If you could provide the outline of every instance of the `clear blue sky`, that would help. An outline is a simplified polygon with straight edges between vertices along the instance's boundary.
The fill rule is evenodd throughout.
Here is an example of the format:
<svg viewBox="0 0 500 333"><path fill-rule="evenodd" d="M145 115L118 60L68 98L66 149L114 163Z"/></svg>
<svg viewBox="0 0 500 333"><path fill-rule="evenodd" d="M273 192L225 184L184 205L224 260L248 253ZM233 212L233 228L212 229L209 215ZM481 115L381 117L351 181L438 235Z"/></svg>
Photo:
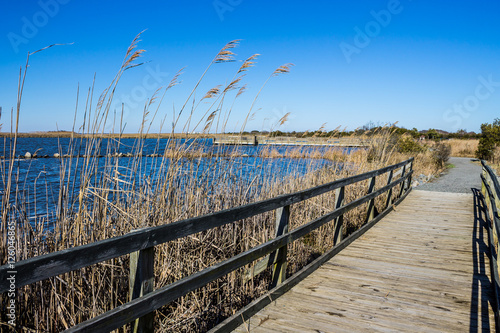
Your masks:
<svg viewBox="0 0 500 333"><path fill-rule="evenodd" d="M71 129L75 110L78 83L80 91L77 119L83 118L86 94L96 73L94 101L113 78L132 39L145 28L139 47L146 50L142 59L146 64L126 72L118 86L114 105L126 104L126 132L134 132L139 128L144 103L160 85L166 85L178 70L185 66L182 83L168 92L159 111L162 119L166 114L165 131L170 131L173 107L180 109L198 79L220 48L233 39L242 39L240 46L234 50L239 61L255 53L261 54L255 67L250 70L244 80L249 90L236 101L227 130L239 129L258 90L275 68L286 63L295 63L290 74L271 78L256 102L254 118L248 123L247 130L270 130L285 113L291 112L288 122L279 129L288 131L315 130L325 123L326 131L340 126L353 129L371 122L377 123L398 122L400 126L422 129L437 128L452 131L459 129L479 131L480 124L500 116L500 5L499 1L432 1L428 0L374 1L262 1L258 0L148 1L43 0L39 1L4 1L0 15L0 104L3 108L2 122L6 131L10 126L10 109L15 108L19 68L24 65L27 53L54 43L75 43L71 45L54 47L31 56L22 104L20 131ZM227 84L242 62L214 64L196 94L197 102L206 91L217 84ZM208 105L203 103L194 118L199 119ZM232 102L231 98L221 112L226 112ZM153 130L160 128L158 121L153 124Z"/></svg>

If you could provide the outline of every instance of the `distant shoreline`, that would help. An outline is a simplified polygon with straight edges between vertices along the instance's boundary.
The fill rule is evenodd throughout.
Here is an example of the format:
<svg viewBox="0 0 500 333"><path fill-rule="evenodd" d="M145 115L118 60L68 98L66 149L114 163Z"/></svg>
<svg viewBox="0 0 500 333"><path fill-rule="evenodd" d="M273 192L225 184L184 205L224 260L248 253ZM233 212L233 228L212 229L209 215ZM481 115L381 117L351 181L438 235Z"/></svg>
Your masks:
<svg viewBox="0 0 500 333"><path fill-rule="evenodd" d="M146 134L130 133L125 133L121 134L117 133L104 133L84 134L78 133L66 132L60 131L62 132L38 132L18 133L18 138L89 138L93 137L106 138L137 138L141 137L146 138L160 138L164 139L173 137L176 138L211 138L220 136L224 136L224 134L205 134L165 133L150 133ZM6 132L0 132L0 138L9 138L14 137L14 133Z"/></svg>

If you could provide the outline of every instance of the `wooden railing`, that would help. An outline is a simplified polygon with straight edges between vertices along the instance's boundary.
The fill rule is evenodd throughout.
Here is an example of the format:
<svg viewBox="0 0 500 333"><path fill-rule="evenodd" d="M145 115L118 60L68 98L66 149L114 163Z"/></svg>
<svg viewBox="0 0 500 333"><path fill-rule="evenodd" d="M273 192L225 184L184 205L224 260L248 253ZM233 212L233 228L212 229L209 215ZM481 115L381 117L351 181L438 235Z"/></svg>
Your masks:
<svg viewBox="0 0 500 333"><path fill-rule="evenodd" d="M362 174L346 178L305 190L226 210L165 225L137 230L125 235L16 262L16 288L17 288L111 259L130 254L130 301L107 312L68 329L67 332L108 332L134 321L134 331L152 331L153 320L152 313L159 308L235 270L264 257L249 274L253 276L273 265L272 286L280 285L286 279L287 245L331 221L335 222L335 232L333 236L337 245L328 253L332 255L350 243L383 217L410 192L413 158L406 161ZM231 223L276 209L276 237L271 240L222 262L179 280L169 285L154 290L154 246ZM288 230L291 205L336 190L336 203L333 211L293 230ZM342 240L343 214L367 202L368 206L364 227ZM360 182L370 178L369 190L367 194L349 203L344 203L345 186ZM9 267L5 265L0 267L0 293L6 292L9 288L8 273ZM387 192L384 210L379 214L375 208L375 198ZM376 178L387 173L387 181L385 186L375 190ZM293 276L294 281L305 275L304 270ZM314 266L309 265L306 270Z"/></svg>
<svg viewBox="0 0 500 333"><path fill-rule="evenodd" d="M495 302L493 306L495 314L495 325L497 332L500 331L500 321L499 312L500 308L499 304L500 298L500 282L498 270L498 263L499 245L498 240L500 233L500 219L499 215L500 205L500 187L498 178L493 170L489 167L483 159L481 162L483 168L481 176L482 182L482 193L485 200L486 208L487 209L486 216L489 233L489 245L491 256L490 261L492 281Z"/></svg>

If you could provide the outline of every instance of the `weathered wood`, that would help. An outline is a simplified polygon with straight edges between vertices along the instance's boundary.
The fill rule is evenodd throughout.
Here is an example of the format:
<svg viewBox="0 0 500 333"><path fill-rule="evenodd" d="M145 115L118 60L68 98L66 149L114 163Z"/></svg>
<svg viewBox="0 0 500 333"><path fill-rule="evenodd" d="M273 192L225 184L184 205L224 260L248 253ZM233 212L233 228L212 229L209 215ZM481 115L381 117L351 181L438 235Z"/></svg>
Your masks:
<svg viewBox="0 0 500 333"><path fill-rule="evenodd" d="M278 299L273 296L266 306L252 319L242 312L238 314L245 319L247 326L231 327L232 332L259 332L280 327L284 330L291 326L291 331L336 331L375 332L460 332L495 331L495 325L490 296L489 279L486 268L489 260L485 243L486 233L480 217L474 218L473 196L451 193L434 194L426 191L413 191L411 195L393 212L348 247L343 250ZM430 219L428 223L419 222L412 215L413 207L417 207L421 214ZM429 204L428 197L437 204L444 199L440 210ZM457 214L456 209L466 207L466 212ZM449 258L457 258L456 262L448 262ZM414 251L415 247L426 251ZM216 332L229 332L221 329Z"/></svg>
<svg viewBox="0 0 500 333"><path fill-rule="evenodd" d="M283 283L270 291L244 308L237 312L232 316L212 329L209 333L220 333L231 332L240 325L242 324L259 311L269 304L273 302L311 274L357 239L363 235L377 223L389 214L394 208L394 206L401 203L411 191L411 189L404 193L403 197L399 198L395 203L386 209L371 221L344 239L338 244L318 258L300 270L300 271L289 278Z"/></svg>
<svg viewBox="0 0 500 333"><path fill-rule="evenodd" d="M129 299L130 301L145 295L153 291L154 287L154 248L148 248L143 250L137 251L130 254L129 294ZM152 312L134 321L132 325L132 332L137 333L147 333L154 332L154 312Z"/></svg>
<svg viewBox="0 0 500 333"><path fill-rule="evenodd" d="M277 285L282 283L286 278L287 256L287 244L274 252L269 256L276 259L273 260L274 263L270 288L273 288ZM288 233L289 225L290 210L290 206L284 206L286 207L279 208L276 212L276 230L275 237L278 237Z"/></svg>
<svg viewBox="0 0 500 333"><path fill-rule="evenodd" d="M409 177L407 177L405 182L406 186L405 190L412 186L412 175L409 175ZM414 161L413 160L409 162L407 170L413 170L413 165Z"/></svg>
<svg viewBox="0 0 500 333"><path fill-rule="evenodd" d="M401 186L398 197L401 197L403 193L404 189L405 191L405 186L403 182L401 185ZM401 178L405 177L406 167L406 163L402 168Z"/></svg>
<svg viewBox="0 0 500 333"><path fill-rule="evenodd" d="M341 215L334 220L335 225L334 234L334 245L335 245L341 242L343 238L344 230L344 217L345 216ZM345 193L345 186L342 187L336 190L335 195L335 209L337 209L343 206L344 205Z"/></svg>
<svg viewBox="0 0 500 333"><path fill-rule="evenodd" d="M271 266L275 264L277 258L273 258L270 254L263 259L259 261L251 268L246 271L243 277L243 282L245 283L252 279L255 276L261 273L266 269ZM337 244L341 242L343 238L343 214L334 219L334 224L335 228L334 233L334 244ZM341 208L344 204L345 196L345 186L343 186L335 191L335 209ZM386 185L390 185L392 178L392 176L388 178L388 184ZM368 193L369 194L373 191L373 187ZM387 191L392 192L392 187ZM374 202L373 198L370 202ZM392 174L392 170L389 172Z"/></svg>
<svg viewBox="0 0 500 333"><path fill-rule="evenodd" d="M396 170L393 174L393 178L396 178L401 177L401 176L403 172L403 168L401 167L402 168L398 168L397 171Z"/></svg>
<svg viewBox="0 0 500 333"><path fill-rule="evenodd" d="M281 283L284 279L284 274L286 271L286 261L287 247L281 248L268 255L258 262L251 268L246 271L243 276L243 283L247 282L257 275L261 273L270 266L274 266L271 288L273 288L277 283ZM288 232L290 210L290 206L286 206L276 210L276 227L275 238Z"/></svg>
<svg viewBox="0 0 500 333"><path fill-rule="evenodd" d="M481 162L483 168L489 176L489 177L493 183L493 185L496 195L497 198L500 198L500 184L498 178L493 171L490 166L489 167L483 159Z"/></svg>
<svg viewBox="0 0 500 333"><path fill-rule="evenodd" d="M390 189L387 194L386 205L385 203L385 208L389 207L392 203L392 189ZM391 171L388 173L387 180L387 184L390 184L392 180L393 176L393 171Z"/></svg>
<svg viewBox="0 0 500 333"><path fill-rule="evenodd" d="M27 259L16 263L17 277L16 284L18 288L23 286L84 267L158 245L170 241L227 224L309 199L347 185L355 183L399 168L414 160L412 158L403 162L366 173L346 178L305 190L234 208L203 216L193 218L143 230L81 246ZM6 292L9 288L7 277L8 266L4 265L0 267L0 293Z"/></svg>
<svg viewBox="0 0 500 333"><path fill-rule="evenodd" d="M489 214L487 202L489 199L489 193L491 193L491 190L485 186L485 179L483 173L481 176L483 182L484 190L482 201L483 213L485 216L486 222L488 225L488 234L490 254L490 268L492 279L493 289L493 293L495 300L494 304L495 308L495 320L497 329L497 333L500 326L499 312L500 294L500 281L498 269L498 235L496 231L497 229L494 224Z"/></svg>
<svg viewBox="0 0 500 333"><path fill-rule="evenodd" d="M375 216L375 198L369 201L366 215L365 222L366 223L372 220ZM370 182L367 194L371 194L374 191L376 183L376 177L372 177L370 181Z"/></svg>
<svg viewBox="0 0 500 333"><path fill-rule="evenodd" d="M498 235L500 235L500 219L498 211L496 204L495 192L490 183L488 179L484 178L483 174L481 177L482 181L485 186L486 198L487 209L492 210L487 213L491 214L492 219L492 223L497 234Z"/></svg>
<svg viewBox="0 0 500 333"><path fill-rule="evenodd" d="M275 257L271 258L271 255L267 255L253 266L245 271L242 278L243 283L247 283L249 281L254 277L258 275L268 268L272 266L276 262L272 261L277 258Z"/></svg>
<svg viewBox="0 0 500 333"><path fill-rule="evenodd" d="M500 290L499 263L498 259L499 249L498 238L500 234L500 219L498 211L500 194L500 186L498 182L498 179L492 169L483 161L481 161L483 168L481 176L482 184L483 204L485 217L488 224L489 245L490 253L490 268L492 277L493 291L495 299L495 309L495 321L497 329L497 333L500 329Z"/></svg>
<svg viewBox="0 0 500 333"><path fill-rule="evenodd" d="M120 327L135 319L153 311L166 304L221 277L302 237L348 211L353 209L384 193L390 189L403 183L406 178L399 178L388 185L363 197L353 201L332 212L276 238L222 262L152 292L109 311L101 315L70 328L67 332L83 332L110 331ZM371 221L378 221L377 218Z"/></svg>

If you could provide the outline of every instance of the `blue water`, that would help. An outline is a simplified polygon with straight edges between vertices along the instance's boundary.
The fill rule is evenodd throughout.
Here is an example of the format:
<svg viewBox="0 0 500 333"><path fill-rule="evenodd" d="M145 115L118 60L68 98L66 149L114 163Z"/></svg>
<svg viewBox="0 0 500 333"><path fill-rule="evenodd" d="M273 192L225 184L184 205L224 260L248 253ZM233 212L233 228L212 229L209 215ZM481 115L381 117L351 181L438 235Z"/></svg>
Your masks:
<svg viewBox="0 0 500 333"><path fill-rule="evenodd" d="M181 190L187 186L193 186L193 179L206 187L208 192L217 191L218 186L237 185L251 185L252 190L245 193L250 201L259 191L259 179L265 178L282 179L289 175L300 177L310 172L332 164L327 160L315 159L262 158L258 156L264 148L269 150L269 146L215 146L211 139L186 140L182 139L144 139L140 142L136 139L105 139L92 145L90 151L86 151L87 139L51 138L19 138L15 156L23 156L27 152L42 157L47 156L51 157L55 154L77 156L90 155L94 158L35 158L31 159L15 158L13 168L11 204L17 214L26 214L32 221L44 217L48 222L56 217L58 208L70 210L76 206L83 171L90 166L93 171L91 183L100 187L112 186L114 190L132 189L154 193L155 189L153 184L161 183L172 160L146 156L153 154L162 154L167 146L180 145L186 150L200 150L206 153L211 153L216 157L184 158L175 164L179 173L175 186ZM5 195L9 160L4 159L0 161L0 197ZM11 156L12 141L8 139L0 141L0 156ZM59 207L58 200L61 188L70 195L70 207ZM320 147L297 147L273 146L281 155L288 149L299 149L302 151L327 149ZM105 157L109 154L130 153L135 155L137 151L142 151L143 156L138 158L116 157ZM237 152L237 157L231 158L226 155ZM61 181L61 175L64 171L66 176ZM119 178L119 183L110 178Z"/></svg>
<svg viewBox="0 0 500 333"><path fill-rule="evenodd" d="M16 158L24 156L26 152L35 153L40 157L52 157L56 153L62 155L69 154L74 155L95 154L103 156L109 153L134 153L135 148L141 146L142 155L149 155L157 153L162 153L169 144L183 144L191 150L201 149L207 153L211 152L228 153L237 150L243 154L252 156L256 156L263 150L267 150L270 146L265 145L253 146L223 146L213 145L213 139L144 139L140 141L136 139L103 139L93 144L90 152L86 151L88 139L52 138L17 138ZM277 145L271 147L280 153L284 153L288 149L297 149L303 152L313 149L317 151L328 149L328 147L314 146L290 146ZM0 156L10 157L11 155L13 140L8 138L0 139ZM95 147L99 147L98 151Z"/></svg>

